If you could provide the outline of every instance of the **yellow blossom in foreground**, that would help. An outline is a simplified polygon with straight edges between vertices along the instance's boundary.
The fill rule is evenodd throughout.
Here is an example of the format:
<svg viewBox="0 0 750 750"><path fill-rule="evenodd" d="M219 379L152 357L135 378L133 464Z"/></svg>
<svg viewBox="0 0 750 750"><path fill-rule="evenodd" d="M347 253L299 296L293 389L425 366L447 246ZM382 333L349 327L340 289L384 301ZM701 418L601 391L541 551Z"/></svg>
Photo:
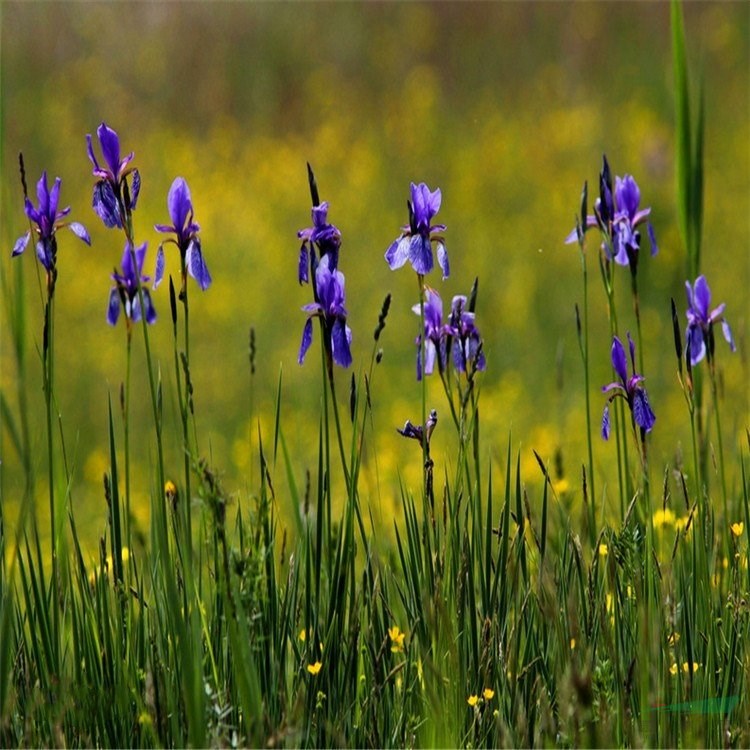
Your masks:
<svg viewBox="0 0 750 750"><path fill-rule="evenodd" d="M317 675L320 671L322 667L322 663L319 661L317 661L313 664L309 664L307 667L307 671L312 675Z"/></svg>
<svg viewBox="0 0 750 750"><path fill-rule="evenodd" d="M600 556L605 557L608 553L608 545L603 543L600 543L598 551Z"/></svg>
<svg viewBox="0 0 750 750"><path fill-rule="evenodd" d="M495 695L495 691L489 688L485 688L483 691L483 696L486 701L490 701L494 696Z"/></svg>
<svg viewBox="0 0 750 750"><path fill-rule="evenodd" d="M479 702L479 698L476 694L472 694L467 698L467 702L469 706L473 707L477 706L478 702Z"/></svg>
<svg viewBox="0 0 750 750"><path fill-rule="evenodd" d="M688 673L690 670L690 665L688 661L684 662L682 666L683 672ZM696 672L699 668L700 664L694 662L692 665L692 672Z"/></svg>
<svg viewBox="0 0 750 750"><path fill-rule="evenodd" d="M680 641L680 634L677 632L672 632L667 639L668 645L673 646Z"/></svg>
<svg viewBox="0 0 750 750"><path fill-rule="evenodd" d="M665 526L675 526L676 520L674 512L671 509L668 508L664 509L659 509L654 512L652 520L653 525L656 529L660 529Z"/></svg>
<svg viewBox="0 0 750 750"><path fill-rule="evenodd" d="M575 638L571 638L570 641L570 649L573 650L576 648L576 640Z"/></svg>
<svg viewBox="0 0 750 750"><path fill-rule="evenodd" d="M670 672L673 676L678 674L678 667L677 663L673 663L670 668Z"/></svg>
<svg viewBox="0 0 750 750"><path fill-rule="evenodd" d="M394 626L387 631L391 641L391 651L395 653L403 652L404 648L404 642L406 634L400 630L398 626Z"/></svg>
<svg viewBox="0 0 750 750"><path fill-rule="evenodd" d="M744 522L737 522L730 525L731 531L735 538L739 538L743 534L744 528Z"/></svg>

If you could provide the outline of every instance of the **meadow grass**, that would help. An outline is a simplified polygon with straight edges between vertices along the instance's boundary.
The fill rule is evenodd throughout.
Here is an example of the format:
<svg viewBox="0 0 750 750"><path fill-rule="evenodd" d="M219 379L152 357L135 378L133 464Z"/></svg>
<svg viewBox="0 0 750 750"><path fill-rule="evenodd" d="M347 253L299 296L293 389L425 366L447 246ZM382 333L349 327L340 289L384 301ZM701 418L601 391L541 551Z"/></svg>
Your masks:
<svg viewBox="0 0 750 750"><path fill-rule="evenodd" d="M172 350L156 352L148 320L131 315L134 303L145 310L147 286L137 270L126 316L122 384L100 408L105 415L101 501L108 511L94 560L81 536L75 496L76 455L56 400L68 383L54 367L53 347L68 333L54 326L54 272L37 266L44 335L28 332L34 296L19 269L2 277L17 392L2 395L3 425L24 479L17 517L8 525L6 495L0 507L0 745L5 746L357 746L366 747L623 746L746 746L750 744L749 559L750 533L750 433L723 442L721 414L733 407L722 396L722 373L737 365L709 327L706 359L694 365L684 335L682 304L671 303L674 333L668 356L649 350L641 335L637 270L614 264L615 223L596 207L596 225L584 231L594 192L599 192L584 188L577 215L584 300L576 318L586 416L579 473L565 475L554 451L529 449L522 435L483 434L493 396L485 391L481 347L464 349L463 369L451 357L458 329L437 334L436 370L427 378L429 299L439 284L418 271L413 330L389 326L390 294L372 320L371 348L344 369L335 326L346 314L328 304L317 281L326 240L311 240L311 345L305 366L306 388L316 394L313 418L302 419L280 369L273 400L258 408L256 369L274 367L257 356L255 328L249 331L246 393L253 464L241 489L227 487L223 463L199 428L200 397L190 373L209 347L190 327L189 312L211 308L188 277L187 246L180 248L180 278L168 281ZM594 461L599 412L607 398L592 377L590 307L598 265L607 315L607 347L617 335L628 349L623 319L636 321L631 369L648 373L656 361L671 361L685 404L682 427L691 434L691 455L658 466L649 451L651 432L670 429L655 402L658 421L646 428L634 410L638 383L611 404L611 465ZM693 112L680 10L675 3L672 22L677 99L677 203L686 256L685 277L692 282L701 273L703 108ZM397 474L378 477L379 409L391 413L382 358L389 339L415 336L422 378L404 398L400 444ZM134 176L116 179L124 240L136 269L136 237L145 231L129 198ZM29 416L41 382L45 412L42 460ZM475 281L462 309L483 326L482 284ZM394 493L398 512L383 519L373 497ZM149 498L148 524L136 522L136 497ZM163 456L176 445L178 472L172 476ZM315 177L307 167L313 208L321 204ZM365 486L365 465L376 467L376 492ZM147 461L131 462L131 443L146 448ZM28 340L44 341L36 363ZM133 419L141 399L148 419ZM40 496L48 501L49 513L36 511ZM306 457L294 454L303 433Z"/></svg>

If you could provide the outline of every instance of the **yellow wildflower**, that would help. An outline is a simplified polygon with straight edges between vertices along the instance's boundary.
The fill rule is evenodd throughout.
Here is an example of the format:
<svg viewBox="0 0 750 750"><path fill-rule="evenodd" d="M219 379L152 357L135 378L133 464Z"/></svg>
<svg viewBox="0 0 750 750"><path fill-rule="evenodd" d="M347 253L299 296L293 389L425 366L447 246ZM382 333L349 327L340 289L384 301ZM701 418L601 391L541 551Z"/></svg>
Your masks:
<svg viewBox="0 0 750 750"><path fill-rule="evenodd" d="M690 666L689 662L685 661L682 666L683 672L688 673L690 671ZM692 666L692 672L696 672L698 670L700 666L699 664L694 662Z"/></svg>
<svg viewBox="0 0 750 750"><path fill-rule="evenodd" d="M467 698L467 702L469 706L474 707L479 703L479 698L476 694L472 694Z"/></svg>
<svg viewBox="0 0 750 750"><path fill-rule="evenodd" d="M303 627L303 629L301 629L298 636L300 641L305 642L306 640L306 631Z"/></svg>
<svg viewBox="0 0 750 750"><path fill-rule="evenodd" d="M678 674L678 667L677 663L673 663L670 668L670 672L673 676Z"/></svg>
<svg viewBox="0 0 750 750"><path fill-rule="evenodd" d="M322 663L319 661L317 661L313 664L309 664L307 667L307 671L312 675L317 675L320 671L322 667Z"/></svg>
<svg viewBox="0 0 750 750"><path fill-rule="evenodd" d="M744 528L744 522L737 522L730 525L731 531L735 538L739 538L743 534Z"/></svg>
<svg viewBox="0 0 750 750"><path fill-rule="evenodd" d="M573 650L576 648L576 640L575 638L571 638L570 641L570 649Z"/></svg>
<svg viewBox="0 0 750 750"><path fill-rule="evenodd" d="M668 508L663 509L658 509L653 515L652 521L655 528L660 530L663 526L675 526L676 522L676 517L673 511Z"/></svg>
<svg viewBox="0 0 750 750"><path fill-rule="evenodd" d="M391 651L394 653L403 652L406 633L400 631L399 627L394 625L392 628L389 628L388 632L391 642Z"/></svg>
<svg viewBox="0 0 750 750"><path fill-rule="evenodd" d="M608 553L608 545L604 543L600 543L598 551L600 556L605 557Z"/></svg>
<svg viewBox="0 0 750 750"><path fill-rule="evenodd" d="M485 688L483 691L483 696L486 701L490 701L494 696L495 695L495 691L489 688Z"/></svg>
<svg viewBox="0 0 750 750"><path fill-rule="evenodd" d="M680 634L677 632L672 632L667 639L668 645L673 646L680 641Z"/></svg>

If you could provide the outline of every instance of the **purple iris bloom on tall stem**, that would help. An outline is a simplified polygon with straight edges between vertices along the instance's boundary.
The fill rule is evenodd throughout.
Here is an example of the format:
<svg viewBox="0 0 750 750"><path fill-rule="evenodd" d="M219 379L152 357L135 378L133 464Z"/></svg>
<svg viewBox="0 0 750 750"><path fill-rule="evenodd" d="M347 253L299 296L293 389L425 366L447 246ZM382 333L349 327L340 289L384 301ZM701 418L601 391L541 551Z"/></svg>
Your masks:
<svg viewBox="0 0 750 750"><path fill-rule="evenodd" d="M434 264L432 246L435 242L438 262L445 280L449 275L449 261L442 234L447 229L444 224L431 224L433 218L439 211L441 204L441 190L430 191L425 182L418 185L411 183L411 201L407 201L409 213L409 224L403 227L401 234L390 246L385 254L385 258L392 270L398 269L409 261L419 276L424 276L432 270Z"/></svg>
<svg viewBox="0 0 750 750"><path fill-rule="evenodd" d="M722 331L725 339L728 343L732 352L736 350L735 344L730 327L723 315L726 303L722 303L710 311L711 301L711 292L705 278L702 274L696 280L693 286L686 280L686 289L688 308L686 312L688 323L686 334L686 338L689 349L691 365L695 366L699 362L707 355L710 365L713 360L714 341L713 328L714 323L721 323Z"/></svg>
<svg viewBox="0 0 750 750"><path fill-rule="evenodd" d="M450 320L450 327L453 335L452 346L453 359L457 372L469 372L472 367L480 371L486 370L486 363L481 336L475 324L475 313L467 310L467 297L463 295L455 295L453 299Z"/></svg>
<svg viewBox="0 0 750 750"><path fill-rule="evenodd" d="M614 191L612 187L609 165L604 155L602 171L600 173L600 195L595 202L593 215L587 215L582 232L598 226L607 237L602 247L608 259L613 260L620 265L629 266L635 272L640 248L641 234L638 227L645 223L647 228L652 257L659 251L653 227L648 220L651 211L650 207L640 208L640 189L633 176L616 177ZM579 239L575 228L566 238L566 244L574 243Z"/></svg>
<svg viewBox="0 0 750 750"><path fill-rule="evenodd" d="M86 244L91 245L90 237L85 227L77 222L66 222L62 221L71 211L70 207L58 210L61 185L61 178L57 177L51 189L48 185L47 171L44 171L37 184L37 206L26 196L23 209L33 226L23 235L17 239L11 255L16 256L24 252L29 242L32 232L37 235L36 248L37 258L47 272L49 295L53 292L56 273L56 262L57 248L56 231L61 228L68 228Z"/></svg>
<svg viewBox="0 0 750 750"><path fill-rule="evenodd" d="M107 228L124 228L129 237L132 233L129 216L136 207L141 185L140 175L137 169L128 166L134 157L133 151L121 159L119 136L115 131L102 122L96 131L103 158L103 164L100 164L94 152L91 134L86 135L88 156L94 166L93 175L99 178L94 187L93 196L93 207ZM126 178L131 174L132 178L130 186Z"/></svg>
<svg viewBox="0 0 750 750"><path fill-rule="evenodd" d="M423 375L431 375L434 371L435 364L438 364L439 372L443 372L447 362L448 341L453 332L449 326L443 324L443 304L440 296L433 288L425 287L424 314L424 332L417 337L415 342L417 347L417 381L421 380ZM415 304L412 309L415 314L421 316L421 309L420 304Z"/></svg>
<svg viewBox="0 0 750 750"><path fill-rule="evenodd" d="M315 274L316 302L304 305L301 309L309 314L305 324L298 357L299 364L303 363L306 354L312 342L313 332L313 318L320 318L329 365L331 360L340 366L345 368L350 366L352 362L350 347L352 336L351 330L346 324L347 312L345 306L345 279L343 273L331 267L331 258L325 254L317 265Z"/></svg>
<svg viewBox="0 0 750 750"><path fill-rule="evenodd" d="M318 257L328 256L329 260L329 267L331 271L337 269L341 237L340 230L335 226L327 222L329 203L325 201L317 205L312 205L312 216L313 226L298 231L296 236L303 241L300 250L298 268L298 278L300 284L308 282L311 268L314 274L318 263ZM316 245L318 250L318 256L315 251Z"/></svg>
<svg viewBox="0 0 750 750"><path fill-rule="evenodd" d="M635 346L629 332L628 339L633 376L628 377L627 359L624 347L619 338L614 335L611 351L611 357L612 365L619 378L619 382L613 382L602 387L602 392L611 393L608 399L603 414L601 435L606 441L609 437L610 431L609 404L618 396L625 399L630 409L633 422L640 428L642 437L653 428L656 418L650 406L646 391L641 384L646 379L635 371Z"/></svg>
<svg viewBox="0 0 750 750"><path fill-rule="evenodd" d="M121 262L121 272L115 271L111 277L115 283L110 292L107 310L107 322L114 326L118 321L121 305L124 310L128 326L141 320L141 308L140 297L141 295L146 313L146 322L150 324L154 323L156 319L156 313L151 300L150 292L143 286L150 280L149 276L142 275L142 271L147 247L147 242L134 249L129 240L125 246Z"/></svg>
<svg viewBox="0 0 750 750"><path fill-rule="evenodd" d="M207 290L213 282L202 254L201 241L198 235L200 228L193 218L194 214L190 191L186 181L181 177L176 177L173 182L168 193L167 205L173 225L161 224L154 225L157 231L176 235L161 243L158 248L154 286L156 288L163 278L165 265L163 245L167 242L174 243L179 249L181 261L182 279L182 289L180 293L183 297L186 286L186 274L188 273L196 280L203 291Z"/></svg>

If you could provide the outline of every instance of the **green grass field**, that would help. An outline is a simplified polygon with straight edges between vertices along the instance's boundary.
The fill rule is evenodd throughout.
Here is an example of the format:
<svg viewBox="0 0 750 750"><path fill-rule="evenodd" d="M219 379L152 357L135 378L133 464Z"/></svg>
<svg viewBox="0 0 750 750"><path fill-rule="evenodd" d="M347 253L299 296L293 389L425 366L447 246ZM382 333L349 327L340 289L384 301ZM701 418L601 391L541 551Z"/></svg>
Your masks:
<svg viewBox="0 0 750 750"><path fill-rule="evenodd" d="M748 320L750 139L750 10L743 4L372 3L6 4L0 6L2 85L0 407L0 744L4 746L747 746L750 613ZM107 326L108 297L127 241L148 244L142 273L154 278L160 225L172 223L166 194L178 175L188 182L211 287L202 292L173 243L165 244L165 282L121 286L114 297L142 307L149 292L158 316L154 326L121 315ZM383 255L409 219L410 181L441 189L440 221L451 273L391 270ZM298 283L299 230L311 225L308 162L340 238L339 270L346 275L346 312L330 306L313 264L311 284ZM37 263L33 240L20 257L10 257L17 237L38 225L24 213L20 152L32 208L41 171L62 179L60 205L89 230L90 248L60 226L54 262ZM644 222L623 266L612 258L631 218L602 218L600 177L604 153L615 177L634 176L659 244L654 256ZM113 127L139 175L113 176L121 227L107 227L92 207L92 190L105 173L93 176L85 136L104 165L97 127ZM443 299L443 329L432 331L449 353L430 376L416 379L417 339L435 292ZM707 278L717 312L687 350L685 282ZM297 360L306 319L322 310L303 366ZM438 422L428 438L410 439L406 421L421 427L434 408ZM597 213L601 225L565 245L581 216ZM338 322L352 330L350 367L342 367ZM475 318L448 318L453 296L464 295ZM479 342L463 366L457 369L451 346ZM600 438L602 410L615 392L611 410L610 440ZM624 380L611 355L614 335L624 342ZM657 419L652 425L641 408L643 388ZM324 267L325 241L308 242ZM722 314L731 325L733 352L723 336ZM702 340L708 355L691 363Z"/></svg>

